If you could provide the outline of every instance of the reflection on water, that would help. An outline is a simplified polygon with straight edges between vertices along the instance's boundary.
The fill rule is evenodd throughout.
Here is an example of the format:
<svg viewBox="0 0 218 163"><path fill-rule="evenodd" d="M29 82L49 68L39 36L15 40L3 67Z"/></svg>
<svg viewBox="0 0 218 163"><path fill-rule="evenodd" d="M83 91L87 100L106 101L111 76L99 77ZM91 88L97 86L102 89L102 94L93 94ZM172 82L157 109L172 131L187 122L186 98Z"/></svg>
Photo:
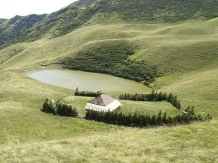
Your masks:
<svg viewBox="0 0 218 163"><path fill-rule="evenodd" d="M40 71L27 74L27 76L36 80L56 86L62 87L65 88L74 89L74 90L78 87L80 91L84 90L89 91L96 91L100 90L104 92L128 92L139 93L146 92L150 91L150 89L139 83L132 81L116 77L109 75L79 71L65 70L42 70L44 71Z"/></svg>

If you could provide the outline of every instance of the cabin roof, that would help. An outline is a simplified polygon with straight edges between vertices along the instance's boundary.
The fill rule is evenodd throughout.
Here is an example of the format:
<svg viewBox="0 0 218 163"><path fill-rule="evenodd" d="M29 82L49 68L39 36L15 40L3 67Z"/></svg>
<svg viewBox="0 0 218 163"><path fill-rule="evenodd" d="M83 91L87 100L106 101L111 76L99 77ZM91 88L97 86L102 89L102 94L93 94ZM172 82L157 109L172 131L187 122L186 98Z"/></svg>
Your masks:
<svg viewBox="0 0 218 163"><path fill-rule="evenodd" d="M90 101L89 102L89 103L101 106L106 106L110 104L111 103L117 99L114 99L113 97L103 94L99 96Z"/></svg>

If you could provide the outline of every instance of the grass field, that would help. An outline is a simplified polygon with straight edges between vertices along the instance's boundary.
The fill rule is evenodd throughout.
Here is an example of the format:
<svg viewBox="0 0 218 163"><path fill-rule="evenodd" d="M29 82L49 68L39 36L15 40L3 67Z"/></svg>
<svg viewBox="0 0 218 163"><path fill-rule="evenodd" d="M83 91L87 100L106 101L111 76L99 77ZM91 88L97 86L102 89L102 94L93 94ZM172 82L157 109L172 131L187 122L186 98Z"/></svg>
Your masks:
<svg viewBox="0 0 218 163"><path fill-rule="evenodd" d="M122 104L120 110L118 111L122 111L122 112L127 114L129 113L133 113L138 112L144 114L158 114L160 110L164 112L166 111L168 114L169 115L176 115L182 112L174 107L169 103L165 102L143 102L137 101L139 102L131 101L119 100L121 103ZM90 97L87 97L69 96L62 99L63 100L69 102L71 105L76 107L80 115L85 115L85 110L84 108L87 102L94 98ZM117 97L116 95L115 97Z"/></svg>
<svg viewBox="0 0 218 163"><path fill-rule="evenodd" d="M216 19L212 21L197 21L172 24L119 24L86 26L62 37L50 40L45 38L31 43L25 43L14 45L0 51L0 100L0 162L22 162L26 163L35 162L118 162L122 163L133 162L218 162L218 135L218 114L217 110L218 102L218 65L218 36L218 23ZM90 98L73 96L74 91L45 84L26 77L26 72L45 69L63 69L57 65L45 65L59 61L62 57L73 56L77 51L81 51L86 46L95 45L100 42L109 40L127 40L137 45L137 52L130 58L141 59L152 65L157 65L158 69L166 74L150 85L152 88L176 94L184 106L194 105L198 114L212 114L213 120L209 122L197 123L188 125L142 129L110 125L82 119L59 117L43 113L39 111L45 98L56 100L65 96L64 100L69 101L79 109L80 114L84 114L83 106ZM158 103L149 103L122 101L122 109L131 112L135 110L149 112L159 112L160 109L169 111L173 114L177 114L178 110L174 109L170 104L164 102Z"/></svg>

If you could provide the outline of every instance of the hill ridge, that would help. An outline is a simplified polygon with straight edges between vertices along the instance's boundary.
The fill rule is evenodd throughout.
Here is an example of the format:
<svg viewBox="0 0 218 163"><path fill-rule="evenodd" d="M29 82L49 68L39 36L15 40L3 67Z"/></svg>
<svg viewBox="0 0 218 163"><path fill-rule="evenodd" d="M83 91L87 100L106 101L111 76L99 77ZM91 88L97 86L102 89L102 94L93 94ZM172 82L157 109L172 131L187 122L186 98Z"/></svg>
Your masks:
<svg viewBox="0 0 218 163"><path fill-rule="evenodd" d="M214 0L207 1L203 0L184 0L186 1L176 0L173 1L169 0L134 0L136 1L128 0L80 0L56 12L46 15L31 15L23 17L19 16L16 16L8 20L0 19L0 46L4 46L2 48L8 45L19 42L29 41L33 41L44 37L48 37L52 38L64 35L84 25L95 23L107 23L108 19L111 22L116 21L114 20L129 22L151 22L155 23L162 22L175 22L188 20L193 19L201 19L201 20L214 18L218 17L218 11L217 13L218 5L218 1ZM96 22L91 19L95 17ZM111 21L110 18L114 18Z"/></svg>

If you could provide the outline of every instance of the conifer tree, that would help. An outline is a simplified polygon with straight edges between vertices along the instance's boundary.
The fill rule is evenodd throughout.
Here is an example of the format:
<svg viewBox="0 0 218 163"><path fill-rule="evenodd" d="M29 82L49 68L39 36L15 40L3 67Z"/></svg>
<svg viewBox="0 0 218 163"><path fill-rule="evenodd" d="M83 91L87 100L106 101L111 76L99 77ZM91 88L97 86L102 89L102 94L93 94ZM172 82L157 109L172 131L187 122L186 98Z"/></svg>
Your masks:
<svg viewBox="0 0 218 163"><path fill-rule="evenodd" d="M160 111L157 116L157 125L162 125L162 112Z"/></svg>
<svg viewBox="0 0 218 163"><path fill-rule="evenodd" d="M163 115L162 119L162 123L165 124L167 124L167 120L166 111Z"/></svg>

